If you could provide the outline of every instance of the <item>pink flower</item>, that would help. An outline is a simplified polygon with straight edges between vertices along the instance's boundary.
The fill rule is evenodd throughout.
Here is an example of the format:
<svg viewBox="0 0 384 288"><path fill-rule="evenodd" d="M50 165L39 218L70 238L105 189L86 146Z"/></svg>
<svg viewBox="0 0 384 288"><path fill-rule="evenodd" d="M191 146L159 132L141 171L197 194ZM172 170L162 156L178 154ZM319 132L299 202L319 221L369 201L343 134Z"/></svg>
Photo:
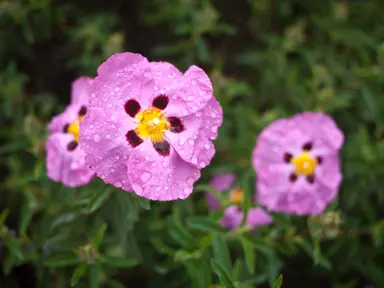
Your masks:
<svg viewBox="0 0 384 288"><path fill-rule="evenodd" d="M85 77L79 77L72 85L71 103L62 114L55 116L49 125L49 129L51 133L46 143L47 156L46 160L47 172L48 176L51 180L60 182L69 187L74 187L86 184L92 179L94 173L86 164L84 159L85 155L78 145L79 129L79 124L83 119L87 112L88 98L88 90L93 80Z"/></svg>
<svg viewBox="0 0 384 288"><path fill-rule="evenodd" d="M210 185L214 187L219 192L223 192L227 189L229 200L234 204L225 209L223 217L220 222L221 225L228 228L237 229L240 225L244 216L242 209L238 206L243 200L244 195L244 191L239 187L232 188L235 181L235 175L232 173L223 173L215 176L211 179ZM255 230L256 226L267 225L273 222L272 217L261 208L259 207L249 209L245 225ZM213 210L218 210L220 206L219 202L216 198L212 193L208 192L206 195L209 208Z"/></svg>
<svg viewBox="0 0 384 288"><path fill-rule="evenodd" d="M322 212L326 207L337 195L342 178L338 153L343 143L343 134L330 117L321 113L304 112L289 119L277 120L266 128L258 137L257 144L253 152L253 162L257 175L257 195L256 200L272 211L290 213L301 215L317 214Z"/></svg>
<svg viewBox="0 0 384 288"><path fill-rule="evenodd" d="M103 180L127 191L133 190L136 194L149 199L163 201L187 198L192 191L194 182L200 178L200 170L209 164L215 152L212 142L217 136L217 131L222 122L222 108L213 95L212 84L203 70L195 66L190 67L184 74L167 62L150 62L142 55L130 53L121 53L112 56L98 68L98 75L93 84L88 113L81 125L80 145L86 154L86 160Z"/></svg>

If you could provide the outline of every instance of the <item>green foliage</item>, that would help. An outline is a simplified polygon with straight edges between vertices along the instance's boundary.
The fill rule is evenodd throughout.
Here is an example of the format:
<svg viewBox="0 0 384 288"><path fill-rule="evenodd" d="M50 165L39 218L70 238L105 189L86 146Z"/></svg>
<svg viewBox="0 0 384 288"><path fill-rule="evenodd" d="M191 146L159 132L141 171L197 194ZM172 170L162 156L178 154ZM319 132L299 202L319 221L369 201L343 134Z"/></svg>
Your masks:
<svg viewBox="0 0 384 288"><path fill-rule="evenodd" d="M218 1L196 0L110 1L37 1L3 0L0 6L0 287L32 287L33 280L20 269L30 263L37 287L333 287L384 287L384 226L383 222L384 200L384 99L382 88L384 82L384 25L380 19L384 6L382 1L294 0L282 1L270 0ZM193 64L203 67L211 77L217 98L223 107L225 119L215 143L217 152L210 166L204 169L194 192L187 200L168 203L150 202L131 193L126 193L95 179L87 186L71 189L46 178L44 145L47 134L47 125L53 115L61 112L69 101L71 82L80 75L95 76L97 67L112 54L120 51L131 51L143 54L153 61L170 61L182 70ZM242 204L245 211L252 206L255 177L250 158L258 133L276 118L287 117L304 110L321 111L332 115L347 137L342 152L343 182L339 196L323 215L311 218L274 214L274 224L251 233L243 225L238 231L229 231L218 225L223 211L208 211L202 191L218 192L207 184L213 172L234 171L247 196ZM219 199L224 208L226 199Z"/></svg>

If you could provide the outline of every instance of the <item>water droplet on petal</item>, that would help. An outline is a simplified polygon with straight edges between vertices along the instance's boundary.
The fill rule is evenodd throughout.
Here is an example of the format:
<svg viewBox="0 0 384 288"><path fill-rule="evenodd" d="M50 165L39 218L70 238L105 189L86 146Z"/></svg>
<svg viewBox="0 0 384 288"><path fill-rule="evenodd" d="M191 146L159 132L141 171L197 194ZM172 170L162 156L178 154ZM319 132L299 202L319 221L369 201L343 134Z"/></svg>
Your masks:
<svg viewBox="0 0 384 288"><path fill-rule="evenodd" d="M197 160L196 156L193 156L191 159L191 163L193 164L197 164Z"/></svg>
<svg viewBox="0 0 384 288"><path fill-rule="evenodd" d="M184 188L184 193L189 194L190 193L190 189L188 188Z"/></svg>
<svg viewBox="0 0 384 288"><path fill-rule="evenodd" d="M208 150L210 149L210 145L208 143L204 145L205 149Z"/></svg>
<svg viewBox="0 0 384 288"><path fill-rule="evenodd" d="M165 191L169 190L169 187L168 186L164 186L164 190L167 190Z"/></svg>
<svg viewBox="0 0 384 288"><path fill-rule="evenodd" d="M100 140L100 136L101 135L97 134L94 136L94 140L95 142L99 142Z"/></svg>
<svg viewBox="0 0 384 288"><path fill-rule="evenodd" d="M122 183L121 182L117 182L116 185L116 187L120 187L118 188L122 187Z"/></svg>
<svg viewBox="0 0 384 288"><path fill-rule="evenodd" d="M203 161L200 162L200 167L202 167L202 168L206 166L207 164Z"/></svg>
<svg viewBox="0 0 384 288"><path fill-rule="evenodd" d="M180 137L179 140L179 145L184 145L186 143L186 139L184 137Z"/></svg>
<svg viewBox="0 0 384 288"><path fill-rule="evenodd" d="M137 194L141 195L143 191L143 188L139 185L141 184L135 183L132 184L132 188Z"/></svg>
<svg viewBox="0 0 384 288"><path fill-rule="evenodd" d="M192 146L194 145L194 140L190 139L189 141L188 139L188 144Z"/></svg>
<svg viewBox="0 0 384 288"><path fill-rule="evenodd" d="M146 182L151 178L152 174L146 171L140 176L140 178L144 183Z"/></svg>
<svg viewBox="0 0 384 288"><path fill-rule="evenodd" d="M164 161L163 160L162 165L165 169L168 165L168 163Z"/></svg>
<svg viewBox="0 0 384 288"><path fill-rule="evenodd" d="M115 157L116 160L119 160L121 158L119 157L121 156L117 155Z"/></svg>
<svg viewBox="0 0 384 288"><path fill-rule="evenodd" d="M195 100L195 97L192 95L191 95L186 98L188 99L186 100L191 101Z"/></svg>

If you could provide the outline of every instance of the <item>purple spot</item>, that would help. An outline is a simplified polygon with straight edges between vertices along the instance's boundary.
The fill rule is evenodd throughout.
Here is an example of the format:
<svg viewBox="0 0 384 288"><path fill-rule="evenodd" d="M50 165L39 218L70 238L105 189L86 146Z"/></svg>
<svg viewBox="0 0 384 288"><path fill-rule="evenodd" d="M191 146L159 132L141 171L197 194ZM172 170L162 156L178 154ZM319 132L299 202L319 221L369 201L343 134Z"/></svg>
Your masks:
<svg viewBox="0 0 384 288"><path fill-rule="evenodd" d="M73 151L78 145L79 144L75 141L71 141L67 146L67 148L69 151Z"/></svg>
<svg viewBox="0 0 384 288"><path fill-rule="evenodd" d="M87 114L87 110L86 106L82 106L79 111L78 114L80 116L85 116L86 112Z"/></svg>
<svg viewBox="0 0 384 288"><path fill-rule="evenodd" d="M290 163L293 157L292 154L288 153L285 153L283 158L284 160L284 162L289 163Z"/></svg>
<svg viewBox="0 0 384 288"><path fill-rule="evenodd" d="M292 183L296 182L297 178L298 178L296 174L295 175L294 173L290 175L289 180L291 183Z"/></svg>
<svg viewBox="0 0 384 288"><path fill-rule="evenodd" d="M152 105L152 106L161 110L165 109L167 106L169 102L169 98L165 95L163 94L158 96L153 100Z"/></svg>
<svg viewBox="0 0 384 288"><path fill-rule="evenodd" d="M132 117L136 117L135 116L140 110L140 105L136 100L132 99L131 99L126 102L124 107L127 114Z"/></svg>
<svg viewBox="0 0 384 288"><path fill-rule="evenodd" d="M168 142L164 140L165 141L154 143L153 142L153 146L158 153L163 156L168 156L170 153L170 146Z"/></svg>
<svg viewBox="0 0 384 288"><path fill-rule="evenodd" d="M304 144L302 148L302 149L306 151L310 151L311 150L313 146L312 142L308 142Z"/></svg>
<svg viewBox="0 0 384 288"><path fill-rule="evenodd" d="M170 131L174 133L179 133L183 131L184 129L184 127L180 119L176 117L168 117L167 119L169 122L171 126Z"/></svg>
<svg viewBox="0 0 384 288"><path fill-rule="evenodd" d="M308 182L308 183L313 184L315 180L315 176L313 175L308 175L306 178Z"/></svg>
<svg viewBox="0 0 384 288"><path fill-rule="evenodd" d="M132 147L136 147L142 143L143 141L136 133L134 130L131 130L127 132L126 137L127 140Z"/></svg>
<svg viewBox="0 0 384 288"><path fill-rule="evenodd" d="M68 133L69 125L70 124L65 124L64 129L63 127L63 131L64 133Z"/></svg>
<svg viewBox="0 0 384 288"><path fill-rule="evenodd" d="M317 161L318 162L316 163L321 165L323 162L323 158L321 156L317 156L319 157L316 157Z"/></svg>

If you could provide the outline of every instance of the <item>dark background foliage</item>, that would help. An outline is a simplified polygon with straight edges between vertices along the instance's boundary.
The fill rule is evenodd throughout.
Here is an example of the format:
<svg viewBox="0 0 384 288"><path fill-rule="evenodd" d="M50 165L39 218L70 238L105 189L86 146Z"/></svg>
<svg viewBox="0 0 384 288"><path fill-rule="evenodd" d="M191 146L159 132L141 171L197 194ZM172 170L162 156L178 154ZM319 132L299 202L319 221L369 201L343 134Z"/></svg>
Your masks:
<svg viewBox="0 0 384 288"><path fill-rule="evenodd" d="M0 212L0 287L108 287L210 287L271 287L281 273L284 279L282 287L346 288L359 287L384 287L384 223L382 219L384 208L384 106L383 85L384 46L383 1L278 0L148 0L136 1L111 0L107 1L1 0L0 5ZM156 203L119 191L97 179L87 186L77 189L69 189L46 178L44 144L47 133L46 126L53 114L60 113L68 102L71 82L80 75L95 76L98 65L114 53L123 51L142 53L152 61L161 60L172 62L182 71L192 64L200 65L211 77L217 98L223 107L225 119L216 143L217 153L211 165L205 169L190 199L168 203ZM346 142L341 153L344 177L340 195L320 217L300 217L275 214L275 225L259 229L256 234L247 234L245 230L229 233L216 225L221 213L208 212L202 192L214 171L231 170L238 174L238 182L248 193L243 207L249 207L255 178L250 159L257 135L270 121L306 110L322 111L331 115L346 134Z"/></svg>

